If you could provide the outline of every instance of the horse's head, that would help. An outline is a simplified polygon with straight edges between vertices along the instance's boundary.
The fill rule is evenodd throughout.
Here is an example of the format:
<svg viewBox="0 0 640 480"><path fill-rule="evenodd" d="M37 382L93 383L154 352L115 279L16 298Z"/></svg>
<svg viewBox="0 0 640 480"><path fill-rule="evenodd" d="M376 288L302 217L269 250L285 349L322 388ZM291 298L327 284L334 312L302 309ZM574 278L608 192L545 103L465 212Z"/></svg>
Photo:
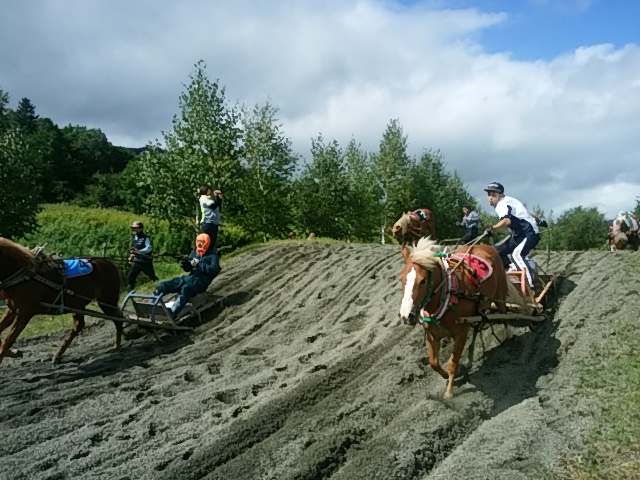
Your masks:
<svg viewBox="0 0 640 480"><path fill-rule="evenodd" d="M406 324L413 325L417 323L421 308L429 301L433 293L435 278L434 272L439 271L439 259L433 255L441 248L434 241L427 238L422 238L415 247L407 246L402 246L402 253L405 260L405 265L400 274L400 280L402 287L402 297L399 314L399 318Z"/></svg>
<svg viewBox="0 0 640 480"><path fill-rule="evenodd" d="M410 219L408 213L404 213L393 226L389 227L389 229L394 237L400 242L398 243L404 244L405 237L409 231Z"/></svg>

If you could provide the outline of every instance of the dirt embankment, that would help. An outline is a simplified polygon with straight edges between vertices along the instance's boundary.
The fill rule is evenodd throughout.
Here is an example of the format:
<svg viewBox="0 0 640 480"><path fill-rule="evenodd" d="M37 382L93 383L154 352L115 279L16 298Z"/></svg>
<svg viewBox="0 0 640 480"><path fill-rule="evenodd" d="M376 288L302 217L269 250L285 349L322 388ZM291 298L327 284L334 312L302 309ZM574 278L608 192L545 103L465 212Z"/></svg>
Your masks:
<svg viewBox="0 0 640 480"><path fill-rule="evenodd" d="M107 478L112 479L322 479L352 479L539 478L542 471L554 472L563 449L579 447L580 434L589 423L588 400L576 395L575 361L587 354L590 343L606 341L617 316L635 315L639 280L626 278L620 268L627 252L539 254L537 259L544 270L563 274L558 290L559 304L553 317L536 330L497 327L483 331L476 341L475 356L468 377L457 382L453 400L443 400L445 382L429 368L421 330L400 325L397 316L400 300L398 274L403 262L397 246L296 243L255 250L228 266L213 284L216 293L227 296L225 307L211 313L193 334L163 335L159 342L135 327L127 327L129 338L120 354L107 353L115 337L112 323L90 329L69 348L61 366L49 364L60 337L31 338L21 343L24 359L6 359L0 367L1 439L0 478L27 479Z"/></svg>

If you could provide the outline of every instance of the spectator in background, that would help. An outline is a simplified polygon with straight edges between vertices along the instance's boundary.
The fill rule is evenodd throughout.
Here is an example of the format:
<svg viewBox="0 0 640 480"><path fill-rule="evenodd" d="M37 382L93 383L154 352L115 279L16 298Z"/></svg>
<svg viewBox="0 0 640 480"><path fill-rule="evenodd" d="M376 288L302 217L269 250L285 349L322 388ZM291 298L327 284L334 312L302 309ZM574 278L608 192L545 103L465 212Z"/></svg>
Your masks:
<svg viewBox="0 0 640 480"><path fill-rule="evenodd" d="M143 231L143 223L139 221L134 221L131 225L132 234L131 243L130 254L128 259L131 266L127 276L127 280L130 291L135 289L135 286L138 275L142 272L146 275L153 281L159 280L154 271L151 240Z"/></svg>
<svg viewBox="0 0 640 480"><path fill-rule="evenodd" d="M216 245L221 216L222 194L220 190L212 190L211 185L204 185L199 188L200 198L199 197L200 212L200 231L207 234L210 238L210 248L214 249Z"/></svg>
<svg viewBox="0 0 640 480"><path fill-rule="evenodd" d="M459 225L465 228L465 233L461 239L457 243L457 245L466 244L470 242L475 239L478 235L478 231L479 217L477 212L473 211L469 205L464 205L462 208L464 215L462 220Z"/></svg>

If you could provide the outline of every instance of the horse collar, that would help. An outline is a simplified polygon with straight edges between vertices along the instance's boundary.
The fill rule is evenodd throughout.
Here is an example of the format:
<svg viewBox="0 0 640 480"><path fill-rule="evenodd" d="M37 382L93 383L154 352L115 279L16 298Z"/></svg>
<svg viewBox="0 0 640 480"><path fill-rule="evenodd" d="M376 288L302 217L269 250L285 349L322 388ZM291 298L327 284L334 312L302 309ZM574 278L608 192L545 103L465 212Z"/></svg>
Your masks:
<svg viewBox="0 0 640 480"><path fill-rule="evenodd" d="M431 295L432 284L431 271L430 274L430 289L429 293L421 305L420 312L420 323L435 323L439 326L439 321L448 310L451 305L457 303L457 297L453 294L457 288L458 281L454 271L449 269L448 263L444 257L438 256L442 264L443 276L443 282L447 285L441 285L440 292L440 299L438 311L428 316L425 315L424 308L430 299Z"/></svg>

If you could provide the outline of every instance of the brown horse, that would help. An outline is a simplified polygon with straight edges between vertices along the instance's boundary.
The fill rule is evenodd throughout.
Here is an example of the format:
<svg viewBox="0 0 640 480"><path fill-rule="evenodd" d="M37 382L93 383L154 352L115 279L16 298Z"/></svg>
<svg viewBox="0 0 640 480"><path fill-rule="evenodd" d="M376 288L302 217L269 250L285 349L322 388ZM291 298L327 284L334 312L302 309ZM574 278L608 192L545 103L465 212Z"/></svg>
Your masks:
<svg viewBox="0 0 640 480"><path fill-rule="evenodd" d="M640 244L640 238L638 232L639 225L637 217L631 213L621 212L614 220L609 235L609 245L611 251L620 250L625 250L628 244L632 247L634 251L637 251Z"/></svg>
<svg viewBox="0 0 640 480"><path fill-rule="evenodd" d="M30 250L0 236L0 295L6 302L7 308L0 322L0 333L11 325L12 327L0 345L0 364L5 356L11 356L10 348L33 316L39 314L47 314L56 315L64 312L60 307L53 308L40 305L46 303L82 310L95 298L103 312L112 317L122 317L118 304L121 281L120 273L115 264L104 258L91 258L92 272L85 275L67 278L64 282L59 263L47 256L43 260ZM74 326L71 332L53 358L53 363L58 363L62 355L73 340L84 327L84 316L80 313L73 313ZM120 350L123 326L122 322L114 320L116 328L116 338L115 349Z"/></svg>
<svg viewBox="0 0 640 480"><path fill-rule="evenodd" d="M436 240L435 227L435 217L432 211L425 208L421 208L414 211L405 212L395 224L390 229L393 235L401 245L417 242L421 237L430 237Z"/></svg>
<svg viewBox="0 0 640 480"><path fill-rule="evenodd" d="M470 324L456 324L456 318L486 314L494 301L499 313L506 313L506 300L520 300L520 295L512 284L507 279L501 258L494 247L486 245L459 248L449 256L437 255L442 249L435 241L422 237L415 246L402 246L402 252L406 263L400 274L403 295L401 303L399 316L405 324L415 325L419 320L424 328L429 345L429 365L444 378L449 380L444 397L450 398L452 394L453 381L458 369L460 358L465 346ZM448 366L448 373L444 371L439 362L440 341L445 337L451 337L455 340ZM454 303L456 308L450 308Z"/></svg>

